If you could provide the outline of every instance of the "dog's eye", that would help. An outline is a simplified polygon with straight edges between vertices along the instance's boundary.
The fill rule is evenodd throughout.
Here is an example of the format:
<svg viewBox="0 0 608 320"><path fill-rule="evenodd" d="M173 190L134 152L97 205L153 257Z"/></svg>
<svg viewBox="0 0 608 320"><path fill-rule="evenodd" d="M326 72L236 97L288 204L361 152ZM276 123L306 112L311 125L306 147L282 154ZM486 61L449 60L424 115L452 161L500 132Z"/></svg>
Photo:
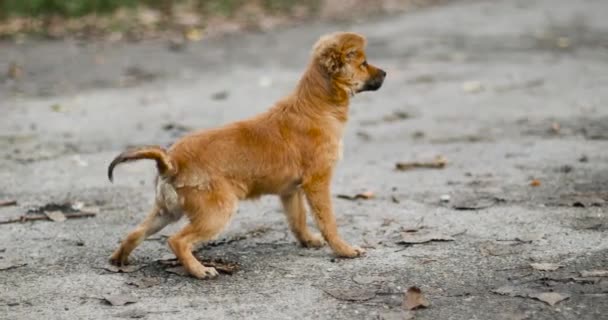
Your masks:
<svg viewBox="0 0 608 320"><path fill-rule="evenodd" d="M368 65L367 61L363 61L361 65L363 67L367 67Z"/></svg>

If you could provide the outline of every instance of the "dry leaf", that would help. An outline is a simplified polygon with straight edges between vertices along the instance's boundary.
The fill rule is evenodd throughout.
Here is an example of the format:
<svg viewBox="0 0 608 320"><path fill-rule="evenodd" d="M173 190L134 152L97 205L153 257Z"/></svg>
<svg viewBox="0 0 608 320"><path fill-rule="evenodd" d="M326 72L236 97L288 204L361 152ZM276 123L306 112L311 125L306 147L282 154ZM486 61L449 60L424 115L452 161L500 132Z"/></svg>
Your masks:
<svg viewBox="0 0 608 320"><path fill-rule="evenodd" d="M487 208L492 206L504 200L497 197L491 195L479 194L473 194L471 195L464 195L456 196L452 203L452 208L458 210L478 210Z"/></svg>
<svg viewBox="0 0 608 320"><path fill-rule="evenodd" d="M374 193L370 191L366 191L366 192L359 193L354 195L338 194L337 197L342 199L353 200L363 199L366 200L372 199L375 197Z"/></svg>
<svg viewBox="0 0 608 320"><path fill-rule="evenodd" d="M17 201L15 200L7 200L5 201L0 201L0 207L11 206L17 205Z"/></svg>
<svg viewBox="0 0 608 320"><path fill-rule="evenodd" d="M505 286L492 290L492 292L497 294L509 296L514 297L518 296L522 297L526 296L518 292L517 288L512 286Z"/></svg>
<svg viewBox="0 0 608 320"><path fill-rule="evenodd" d="M365 285L376 283L386 282L390 280L391 280L391 278L380 276L365 276L357 275L352 278L353 281L358 284Z"/></svg>
<svg viewBox="0 0 608 320"><path fill-rule="evenodd" d="M530 186L535 187L537 187L541 185L541 181L537 179L534 179L530 182Z"/></svg>
<svg viewBox="0 0 608 320"><path fill-rule="evenodd" d="M414 285L407 290L403 304L404 307L409 310L413 310L421 308L427 308L430 304L428 300L424 296L419 288Z"/></svg>
<svg viewBox="0 0 608 320"><path fill-rule="evenodd" d="M127 294L119 294L117 295L108 295L103 298L106 302L113 306L122 306L128 304L136 303L138 301L137 297Z"/></svg>
<svg viewBox="0 0 608 320"><path fill-rule="evenodd" d="M554 271L562 267L563 267L563 265L550 263L531 263L530 265L533 269L541 271Z"/></svg>
<svg viewBox="0 0 608 320"><path fill-rule="evenodd" d="M447 164L447 159L442 156L437 156L433 161L429 162L398 162L395 166L396 170L401 171L412 170L410 169L420 168L443 169Z"/></svg>
<svg viewBox="0 0 608 320"><path fill-rule="evenodd" d="M0 271L4 271L22 267L28 265L25 263L10 263L8 261L0 263Z"/></svg>
<svg viewBox="0 0 608 320"><path fill-rule="evenodd" d="M356 288L346 289L335 288L331 289L323 289L324 292L333 297L339 300L348 301L365 301L373 299L376 295L377 292L366 289L362 289Z"/></svg>
<svg viewBox="0 0 608 320"><path fill-rule="evenodd" d="M147 288L155 286L160 284L161 280L158 278L149 277L145 277L145 278L133 280L133 281L126 282L127 285L130 285L135 286L139 288Z"/></svg>
<svg viewBox="0 0 608 320"><path fill-rule="evenodd" d="M432 230L424 229L422 230L410 230L406 232L401 232L401 239L396 243L401 244L417 244L429 242L434 241L452 241L456 240L451 236Z"/></svg>
<svg viewBox="0 0 608 320"><path fill-rule="evenodd" d="M103 267L104 270L116 273L131 273L139 270L146 266L144 265L132 265L120 266L108 265Z"/></svg>
<svg viewBox="0 0 608 320"><path fill-rule="evenodd" d="M202 31L196 28L191 28L186 31L184 35L187 40L194 42L199 41L202 39L203 35Z"/></svg>
<svg viewBox="0 0 608 320"><path fill-rule="evenodd" d="M174 267L166 269L164 270L170 273L177 274L177 275L186 277L190 275L189 274L182 266L176 266L178 267Z"/></svg>
<svg viewBox="0 0 608 320"><path fill-rule="evenodd" d="M570 296L566 294L562 294L554 292L546 292L542 293L534 293L528 294L528 297L544 302L550 305L551 306L553 306L558 303L569 298Z"/></svg>
<svg viewBox="0 0 608 320"><path fill-rule="evenodd" d="M10 64L7 72L7 76L11 79L16 80L22 78L23 74L23 68L19 65L13 62L13 63Z"/></svg>
<svg viewBox="0 0 608 320"><path fill-rule="evenodd" d="M469 93L477 93L483 91L484 88L483 87L480 81L467 81L462 84L462 88L464 92Z"/></svg>
<svg viewBox="0 0 608 320"><path fill-rule="evenodd" d="M66 217L61 211L46 211L44 212L48 219L49 219L55 222L62 222L68 219Z"/></svg>
<svg viewBox="0 0 608 320"><path fill-rule="evenodd" d="M608 277L608 270L591 270L589 271L581 271L581 273L580 273L582 277Z"/></svg>

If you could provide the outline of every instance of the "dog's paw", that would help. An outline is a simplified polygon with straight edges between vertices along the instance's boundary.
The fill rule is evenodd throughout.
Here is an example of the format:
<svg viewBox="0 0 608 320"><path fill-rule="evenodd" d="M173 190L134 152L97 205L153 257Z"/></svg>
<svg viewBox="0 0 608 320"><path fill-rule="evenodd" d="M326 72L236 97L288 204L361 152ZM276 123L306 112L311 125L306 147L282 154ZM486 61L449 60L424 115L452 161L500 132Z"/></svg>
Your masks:
<svg viewBox="0 0 608 320"><path fill-rule="evenodd" d="M211 267L205 267L202 265L200 265L189 272L194 277L200 279L211 279L217 277L219 274L215 268Z"/></svg>
<svg viewBox="0 0 608 320"><path fill-rule="evenodd" d="M335 253L340 257L345 258L354 258L359 257L365 255L366 251L363 249L357 246L348 246L343 248L341 248L338 252L336 249Z"/></svg>
<svg viewBox="0 0 608 320"><path fill-rule="evenodd" d="M324 240L320 235L316 234L312 234L308 238L300 240L300 243L303 247L308 248L320 248L324 246L326 244Z"/></svg>
<svg viewBox="0 0 608 320"><path fill-rule="evenodd" d="M115 266L125 266L129 264L128 260L128 256L124 255L122 250L119 247L119 249L115 251L109 259L109 263Z"/></svg>

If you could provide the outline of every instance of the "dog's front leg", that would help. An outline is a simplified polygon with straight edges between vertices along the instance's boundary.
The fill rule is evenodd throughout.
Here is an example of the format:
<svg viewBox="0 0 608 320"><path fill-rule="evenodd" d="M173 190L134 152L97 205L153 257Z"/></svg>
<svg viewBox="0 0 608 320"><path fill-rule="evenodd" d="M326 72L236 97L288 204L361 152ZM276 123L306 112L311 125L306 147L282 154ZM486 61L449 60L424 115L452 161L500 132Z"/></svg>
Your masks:
<svg viewBox="0 0 608 320"><path fill-rule="evenodd" d="M312 213L315 219L318 228L326 241L332 249L338 256L352 258L363 255L366 251L361 248L350 245L341 238L338 233L336 222L332 207L330 191L330 183L331 171L326 173L314 176L302 185L304 191Z"/></svg>

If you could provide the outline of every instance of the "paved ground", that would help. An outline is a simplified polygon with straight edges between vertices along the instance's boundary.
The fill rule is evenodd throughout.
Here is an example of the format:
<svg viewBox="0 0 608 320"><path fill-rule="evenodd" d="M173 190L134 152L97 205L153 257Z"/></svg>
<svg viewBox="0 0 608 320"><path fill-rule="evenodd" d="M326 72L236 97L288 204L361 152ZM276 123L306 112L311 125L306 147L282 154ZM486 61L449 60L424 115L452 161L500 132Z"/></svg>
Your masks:
<svg viewBox="0 0 608 320"><path fill-rule="evenodd" d="M203 41L174 52L163 41L121 45L62 43L0 44L0 70L14 60L24 66L25 75L18 83L4 78L0 93L0 200L18 199L18 206L0 208L0 218L4 220L46 203L81 202L101 209L95 218L52 222L40 221L0 225L0 319L85 319L132 318L161 319L405 319L608 319L608 278L583 272L608 269L608 26L606 1L533 0L529 1L466 1L351 25L315 25L274 32ZM131 273L115 273L102 269L118 241L142 219L152 200L153 164L139 163L118 168L113 186L104 175L109 160L126 146L147 143L168 144L187 129L211 127L258 113L292 88L305 64L311 45L320 34L338 29L358 30L369 37L369 61L385 68L389 75L382 90L356 97L345 139L345 156L334 180L334 194L354 194L367 190L375 193L375 199L351 201L335 198L342 233L350 242L368 247L368 256L353 260L334 260L328 249L309 250L296 247L274 198L244 204L220 242L197 251L205 257L240 263L240 271L208 282L171 274L159 260L170 254L164 239L180 226L175 226L148 240L134 253L133 260L140 269ZM410 286L418 286L430 301L429 308L405 313L402 306L403 292ZM432 159L441 154L449 161L445 168L395 172L395 162ZM411 245L398 244L406 229L406 236L418 237L427 230L454 240ZM128 294L138 301L124 306L109 306L102 298L119 294ZM551 306L530 296L553 291L568 299ZM555 271L533 270L529 263L553 263L563 266ZM450 195L450 202L440 203L441 195ZM540 186L530 186L532 179L540 180Z"/></svg>

